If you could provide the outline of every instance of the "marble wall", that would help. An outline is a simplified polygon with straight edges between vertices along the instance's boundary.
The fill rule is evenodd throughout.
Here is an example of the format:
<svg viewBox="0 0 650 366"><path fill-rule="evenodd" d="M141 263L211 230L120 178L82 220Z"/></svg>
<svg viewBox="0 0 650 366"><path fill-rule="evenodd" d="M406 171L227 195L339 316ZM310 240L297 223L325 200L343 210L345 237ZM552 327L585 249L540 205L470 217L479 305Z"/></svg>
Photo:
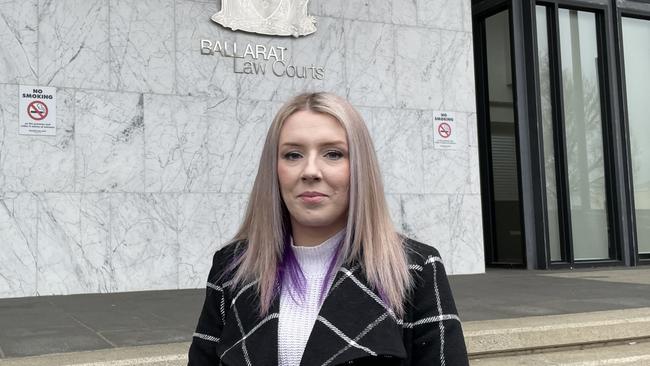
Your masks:
<svg viewBox="0 0 650 366"><path fill-rule="evenodd" d="M366 118L379 155L393 218L404 233L439 248L450 273L475 273L484 271L474 88L470 0L311 0L309 12L318 18L317 33L301 38L269 37L230 31L209 21L220 6L218 1L180 0L0 0L0 297L203 287L212 253L233 235L246 204L266 130L281 102L302 90L329 90L349 98ZM325 80L233 73L234 59L200 54L201 38L287 47L287 57L293 64L325 66ZM57 87L57 136L18 135L18 92L20 84ZM434 149L433 113L437 110L454 111L457 116L457 150Z"/></svg>

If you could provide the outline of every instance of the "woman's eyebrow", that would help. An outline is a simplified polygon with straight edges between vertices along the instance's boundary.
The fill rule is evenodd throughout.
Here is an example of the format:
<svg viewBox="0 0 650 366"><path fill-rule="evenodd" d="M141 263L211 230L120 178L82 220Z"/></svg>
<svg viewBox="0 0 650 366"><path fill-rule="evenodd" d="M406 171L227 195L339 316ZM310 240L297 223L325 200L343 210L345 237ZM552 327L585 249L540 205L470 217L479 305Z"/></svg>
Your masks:
<svg viewBox="0 0 650 366"><path fill-rule="evenodd" d="M322 146L338 146L345 145L346 143L345 141L339 140L335 140L333 141L329 141L319 144Z"/></svg>
<svg viewBox="0 0 650 366"><path fill-rule="evenodd" d="M332 140L334 141L330 141L318 142L317 145L320 146L342 146L346 145L346 142L342 140ZM284 142L279 146L283 147L285 146L292 147L301 147L305 146L305 144L297 142L287 141L289 142Z"/></svg>
<svg viewBox="0 0 650 366"><path fill-rule="evenodd" d="M286 147L284 146L291 147L301 147L304 145L296 142L282 142L284 143L280 144L280 147Z"/></svg>

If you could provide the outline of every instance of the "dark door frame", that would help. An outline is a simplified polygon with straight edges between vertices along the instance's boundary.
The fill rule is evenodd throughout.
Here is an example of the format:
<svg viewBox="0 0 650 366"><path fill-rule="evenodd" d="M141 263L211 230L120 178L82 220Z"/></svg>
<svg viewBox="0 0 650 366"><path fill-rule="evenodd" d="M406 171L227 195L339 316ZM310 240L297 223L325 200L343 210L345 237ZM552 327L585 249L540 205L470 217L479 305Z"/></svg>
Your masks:
<svg viewBox="0 0 650 366"><path fill-rule="evenodd" d="M513 22L514 20L512 7L509 0L487 0L473 6L474 51L475 59L475 80L477 88L477 116L481 179L484 237L485 261L488 266L519 268L527 267L526 235L522 199L522 167L520 145L520 126L518 113L517 92L519 85L514 67L515 58ZM522 248L522 264L498 262L496 252L496 235L494 231L495 213L493 203L493 187L490 119L486 48L485 19L505 10L509 11L510 46L513 86L513 110L514 114L517 166L521 236Z"/></svg>

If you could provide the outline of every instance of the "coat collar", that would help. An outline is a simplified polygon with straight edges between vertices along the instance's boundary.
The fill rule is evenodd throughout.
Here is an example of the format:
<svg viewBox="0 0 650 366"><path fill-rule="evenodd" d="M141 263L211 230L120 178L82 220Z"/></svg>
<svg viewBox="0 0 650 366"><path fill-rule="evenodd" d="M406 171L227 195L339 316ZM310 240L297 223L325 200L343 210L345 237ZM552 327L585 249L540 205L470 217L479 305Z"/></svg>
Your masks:
<svg viewBox="0 0 650 366"><path fill-rule="evenodd" d="M336 365L353 359L376 355L406 358L406 352L402 339L402 328L377 294L371 290L358 265L340 267L321 308L309 338L300 365ZM273 302L268 316L261 318L257 315L259 300L251 283L234 294L232 304L226 304L227 310L226 322L217 351L225 365L278 365L278 331L279 297Z"/></svg>

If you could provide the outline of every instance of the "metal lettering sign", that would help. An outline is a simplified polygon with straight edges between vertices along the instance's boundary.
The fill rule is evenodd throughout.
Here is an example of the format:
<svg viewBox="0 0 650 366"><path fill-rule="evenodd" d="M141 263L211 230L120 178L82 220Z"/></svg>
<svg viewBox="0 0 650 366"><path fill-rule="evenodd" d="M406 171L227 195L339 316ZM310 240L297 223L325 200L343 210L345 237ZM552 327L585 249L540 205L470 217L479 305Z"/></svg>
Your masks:
<svg viewBox="0 0 650 366"><path fill-rule="evenodd" d="M200 42L200 50L202 55L217 55L234 59L233 68L233 72L239 74L262 75L272 74L278 77L301 78L323 80L325 76L325 67L312 64L310 65L296 65L285 59L285 56L289 53L287 47L255 44L240 45L235 42L202 39Z"/></svg>
<svg viewBox="0 0 650 366"><path fill-rule="evenodd" d="M316 18L307 14L307 7L309 0L221 0L222 9L211 17L213 21L227 28L268 35L287 36L299 37L316 32Z"/></svg>

